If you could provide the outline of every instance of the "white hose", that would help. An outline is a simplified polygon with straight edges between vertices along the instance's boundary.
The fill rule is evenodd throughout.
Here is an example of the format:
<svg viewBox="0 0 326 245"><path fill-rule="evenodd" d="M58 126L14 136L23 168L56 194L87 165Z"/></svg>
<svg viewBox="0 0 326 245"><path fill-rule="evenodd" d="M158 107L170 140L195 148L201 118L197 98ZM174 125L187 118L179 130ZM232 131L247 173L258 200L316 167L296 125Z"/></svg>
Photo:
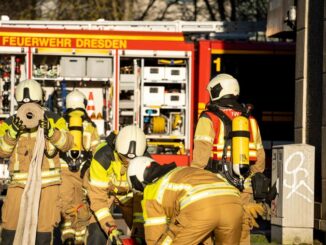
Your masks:
<svg viewBox="0 0 326 245"><path fill-rule="evenodd" d="M42 118L43 119L44 112L42 108L39 104L30 102L32 103L26 103L19 107L19 108L17 111L17 115L23 122L27 129L32 129L38 127L39 122Z"/></svg>
<svg viewBox="0 0 326 245"><path fill-rule="evenodd" d="M41 174L41 170L44 154L45 143L44 134L44 129L39 127L37 133L36 141L31 162L29 167L29 171L27 180L21 200L20 207L18 223L15 236L13 245L35 245L36 235L38 220L38 215L42 183Z"/></svg>

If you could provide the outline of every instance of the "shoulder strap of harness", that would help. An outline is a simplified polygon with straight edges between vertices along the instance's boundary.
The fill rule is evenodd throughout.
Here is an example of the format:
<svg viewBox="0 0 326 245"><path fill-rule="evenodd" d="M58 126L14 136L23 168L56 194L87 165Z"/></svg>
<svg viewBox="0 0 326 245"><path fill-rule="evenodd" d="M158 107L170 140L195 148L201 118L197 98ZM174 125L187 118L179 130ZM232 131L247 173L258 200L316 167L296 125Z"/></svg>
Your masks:
<svg viewBox="0 0 326 245"><path fill-rule="evenodd" d="M216 116L223 122L224 128L224 136L225 142L223 150L223 154L222 158L226 158L227 154L227 148L230 144L231 146L231 138L232 124L232 120L221 110L216 107L215 108L217 109L213 110L203 111L202 114L205 113L209 116L212 114L215 116ZM213 123L213 126L216 133L217 131L218 125L215 125L218 123L210 117Z"/></svg>

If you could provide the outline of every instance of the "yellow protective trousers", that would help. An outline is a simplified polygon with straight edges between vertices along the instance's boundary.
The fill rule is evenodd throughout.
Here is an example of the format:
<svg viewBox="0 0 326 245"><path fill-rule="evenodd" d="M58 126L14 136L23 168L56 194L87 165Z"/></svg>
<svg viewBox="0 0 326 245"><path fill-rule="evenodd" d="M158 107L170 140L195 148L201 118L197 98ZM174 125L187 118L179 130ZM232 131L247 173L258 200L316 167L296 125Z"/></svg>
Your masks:
<svg viewBox="0 0 326 245"><path fill-rule="evenodd" d="M208 238L213 230L216 239L214 244L225 245L234 245L239 244L243 211L241 204L237 203L219 203L224 198L220 196L205 199L194 203L181 211L175 218L173 218L168 226L168 231L160 237L158 244L189 245L196 245ZM215 198L218 202L213 202Z"/></svg>
<svg viewBox="0 0 326 245"><path fill-rule="evenodd" d="M55 226L59 225L60 219L60 206L59 185L53 185L42 188L41 193L39 209L38 223L37 228L37 232L48 232L52 233ZM2 209L2 228L8 230L16 230L18 222L20 207L21 198L23 193L24 189L20 187L9 187L4 202Z"/></svg>
<svg viewBox="0 0 326 245"><path fill-rule="evenodd" d="M88 203L86 201L86 195L82 187L83 180L80 177L80 172L72 172L67 168L62 168L62 184L60 188L60 193L62 201L62 215L63 219L62 226L62 239L63 241L69 238L75 239L75 244L81 244L85 243L86 230L90 219L91 215Z"/></svg>

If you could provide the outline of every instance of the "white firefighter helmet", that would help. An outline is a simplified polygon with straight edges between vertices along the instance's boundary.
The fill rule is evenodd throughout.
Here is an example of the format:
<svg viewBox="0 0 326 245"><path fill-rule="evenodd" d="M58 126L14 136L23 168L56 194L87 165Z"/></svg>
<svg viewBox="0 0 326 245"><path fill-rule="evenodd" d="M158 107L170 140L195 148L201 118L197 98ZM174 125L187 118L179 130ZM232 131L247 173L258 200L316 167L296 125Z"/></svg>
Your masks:
<svg viewBox="0 0 326 245"><path fill-rule="evenodd" d="M144 184L145 174L146 168L150 167L152 162L154 162L154 160L148 157L141 156L135 158L130 161L128 167L127 171L127 175L129 186L136 190L140 191L144 191L143 190L145 183Z"/></svg>
<svg viewBox="0 0 326 245"><path fill-rule="evenodd" d="M37 81L28 79L28 80L21 81L17 86L15 92L15 98L18 104L23 103L33 102L42 103L43 99L43 92L41 86Z"/></svg>
<svg viewBox="0 0 326 245"><path fill-rule="evenodd" d="M214 77L209 83L207 87L208 93L209 91L211 101L215 101L220 99L223 97L234 96L238 96L240 93L240 89L238 81L232 76L228 74L223 73Z"/></svg>
<svg viewBox="0 0 326 245"><path fill-rule="evenodd" d="M138 156L142 156L144 153L146 149L146 138L144 133L140 128L135 125L128 125L120 130L117 136L115 146L117 152L125 157L129 159L132 159Z"/></svg>
<svg viewBox="0 0 326 245"><path fill-rule="evenodd" d="M79 108L82 109L86 109L87 101L86 97L82 92L77 89L75 89L67 95L66 100L66 108L69 109L75 109Z"/></svg>

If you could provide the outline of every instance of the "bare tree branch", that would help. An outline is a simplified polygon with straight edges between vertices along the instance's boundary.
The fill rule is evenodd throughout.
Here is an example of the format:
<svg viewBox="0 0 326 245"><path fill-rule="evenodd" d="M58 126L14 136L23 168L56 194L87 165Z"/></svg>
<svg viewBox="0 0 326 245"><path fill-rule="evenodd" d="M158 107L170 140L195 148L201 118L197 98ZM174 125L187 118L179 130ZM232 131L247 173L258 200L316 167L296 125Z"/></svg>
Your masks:
<svg viewBox="0 0 326 245"><path fill-rule="evenodd" d="M119 20L121 18L119 18L118 3L114 0L111 1L112 5L112 16L113 18L111 19L115 20Z"/></svg>
<svg viewBox="0 0 326 245"><path fill-rule="evenodd" d="M236 0L230 0L231 10L231 16L230 20L233 21L237 20L236 19L236 15L237 9Z"/></svg>
<svg viewBox="0 0 326 245"><path fill-rule="evenodd" d="M140 20L144 20L144 19L148 13L148 12L152 6L153 6L156 1L157 0L151 0L149 4L147 6L145 10L142 15L137 19Z"/></svg>
<svg viewBox="0 0 326 245"><path fill-rule="evenodd" d="M213 21L216 21L215 15L210 4L208 0L204 0L205 4L210 15L210 19Z"/></svg>
<svg viewBox="0 0 326 245"><path fill-rule="evenodd" d="M205 0L203 1L193 0L95 0L5 0L0 0L0 15L9 15L10 19L23 20L43 19L52 20L96 20L100 18L104 18L108 20L134 20L136 15L136 20L172 20L176 19L189 20L211 20L216 21L218 17L222 20L235 20L254 21L266 19L267 14L268 0Z"/></svg>
<svg viewBox="0 0 326 245"><path fill-rule="evenodd" d="M194 8L194 16L193 20L196 21L197 19L197 10L198 12L197 7L197 0L193 0Z"/></svg>
<svg viewBox="0 0 326 245"><path fill-rule="evenodd" d="M172 3L172 1L168 3L161 16L162 17L160 17L157 19L161 21L164 20L165 16L168 11L169 8L173 5L178 4L178 0L176 0L174 1Z"/></svg>
<svg viewBox="0 0 326 245"><path fill-rule="evenodd" d="M218 10L218 11L220 15L220 20L225 21L226 18L224 4L224 0L217 0Z"/></svg>

